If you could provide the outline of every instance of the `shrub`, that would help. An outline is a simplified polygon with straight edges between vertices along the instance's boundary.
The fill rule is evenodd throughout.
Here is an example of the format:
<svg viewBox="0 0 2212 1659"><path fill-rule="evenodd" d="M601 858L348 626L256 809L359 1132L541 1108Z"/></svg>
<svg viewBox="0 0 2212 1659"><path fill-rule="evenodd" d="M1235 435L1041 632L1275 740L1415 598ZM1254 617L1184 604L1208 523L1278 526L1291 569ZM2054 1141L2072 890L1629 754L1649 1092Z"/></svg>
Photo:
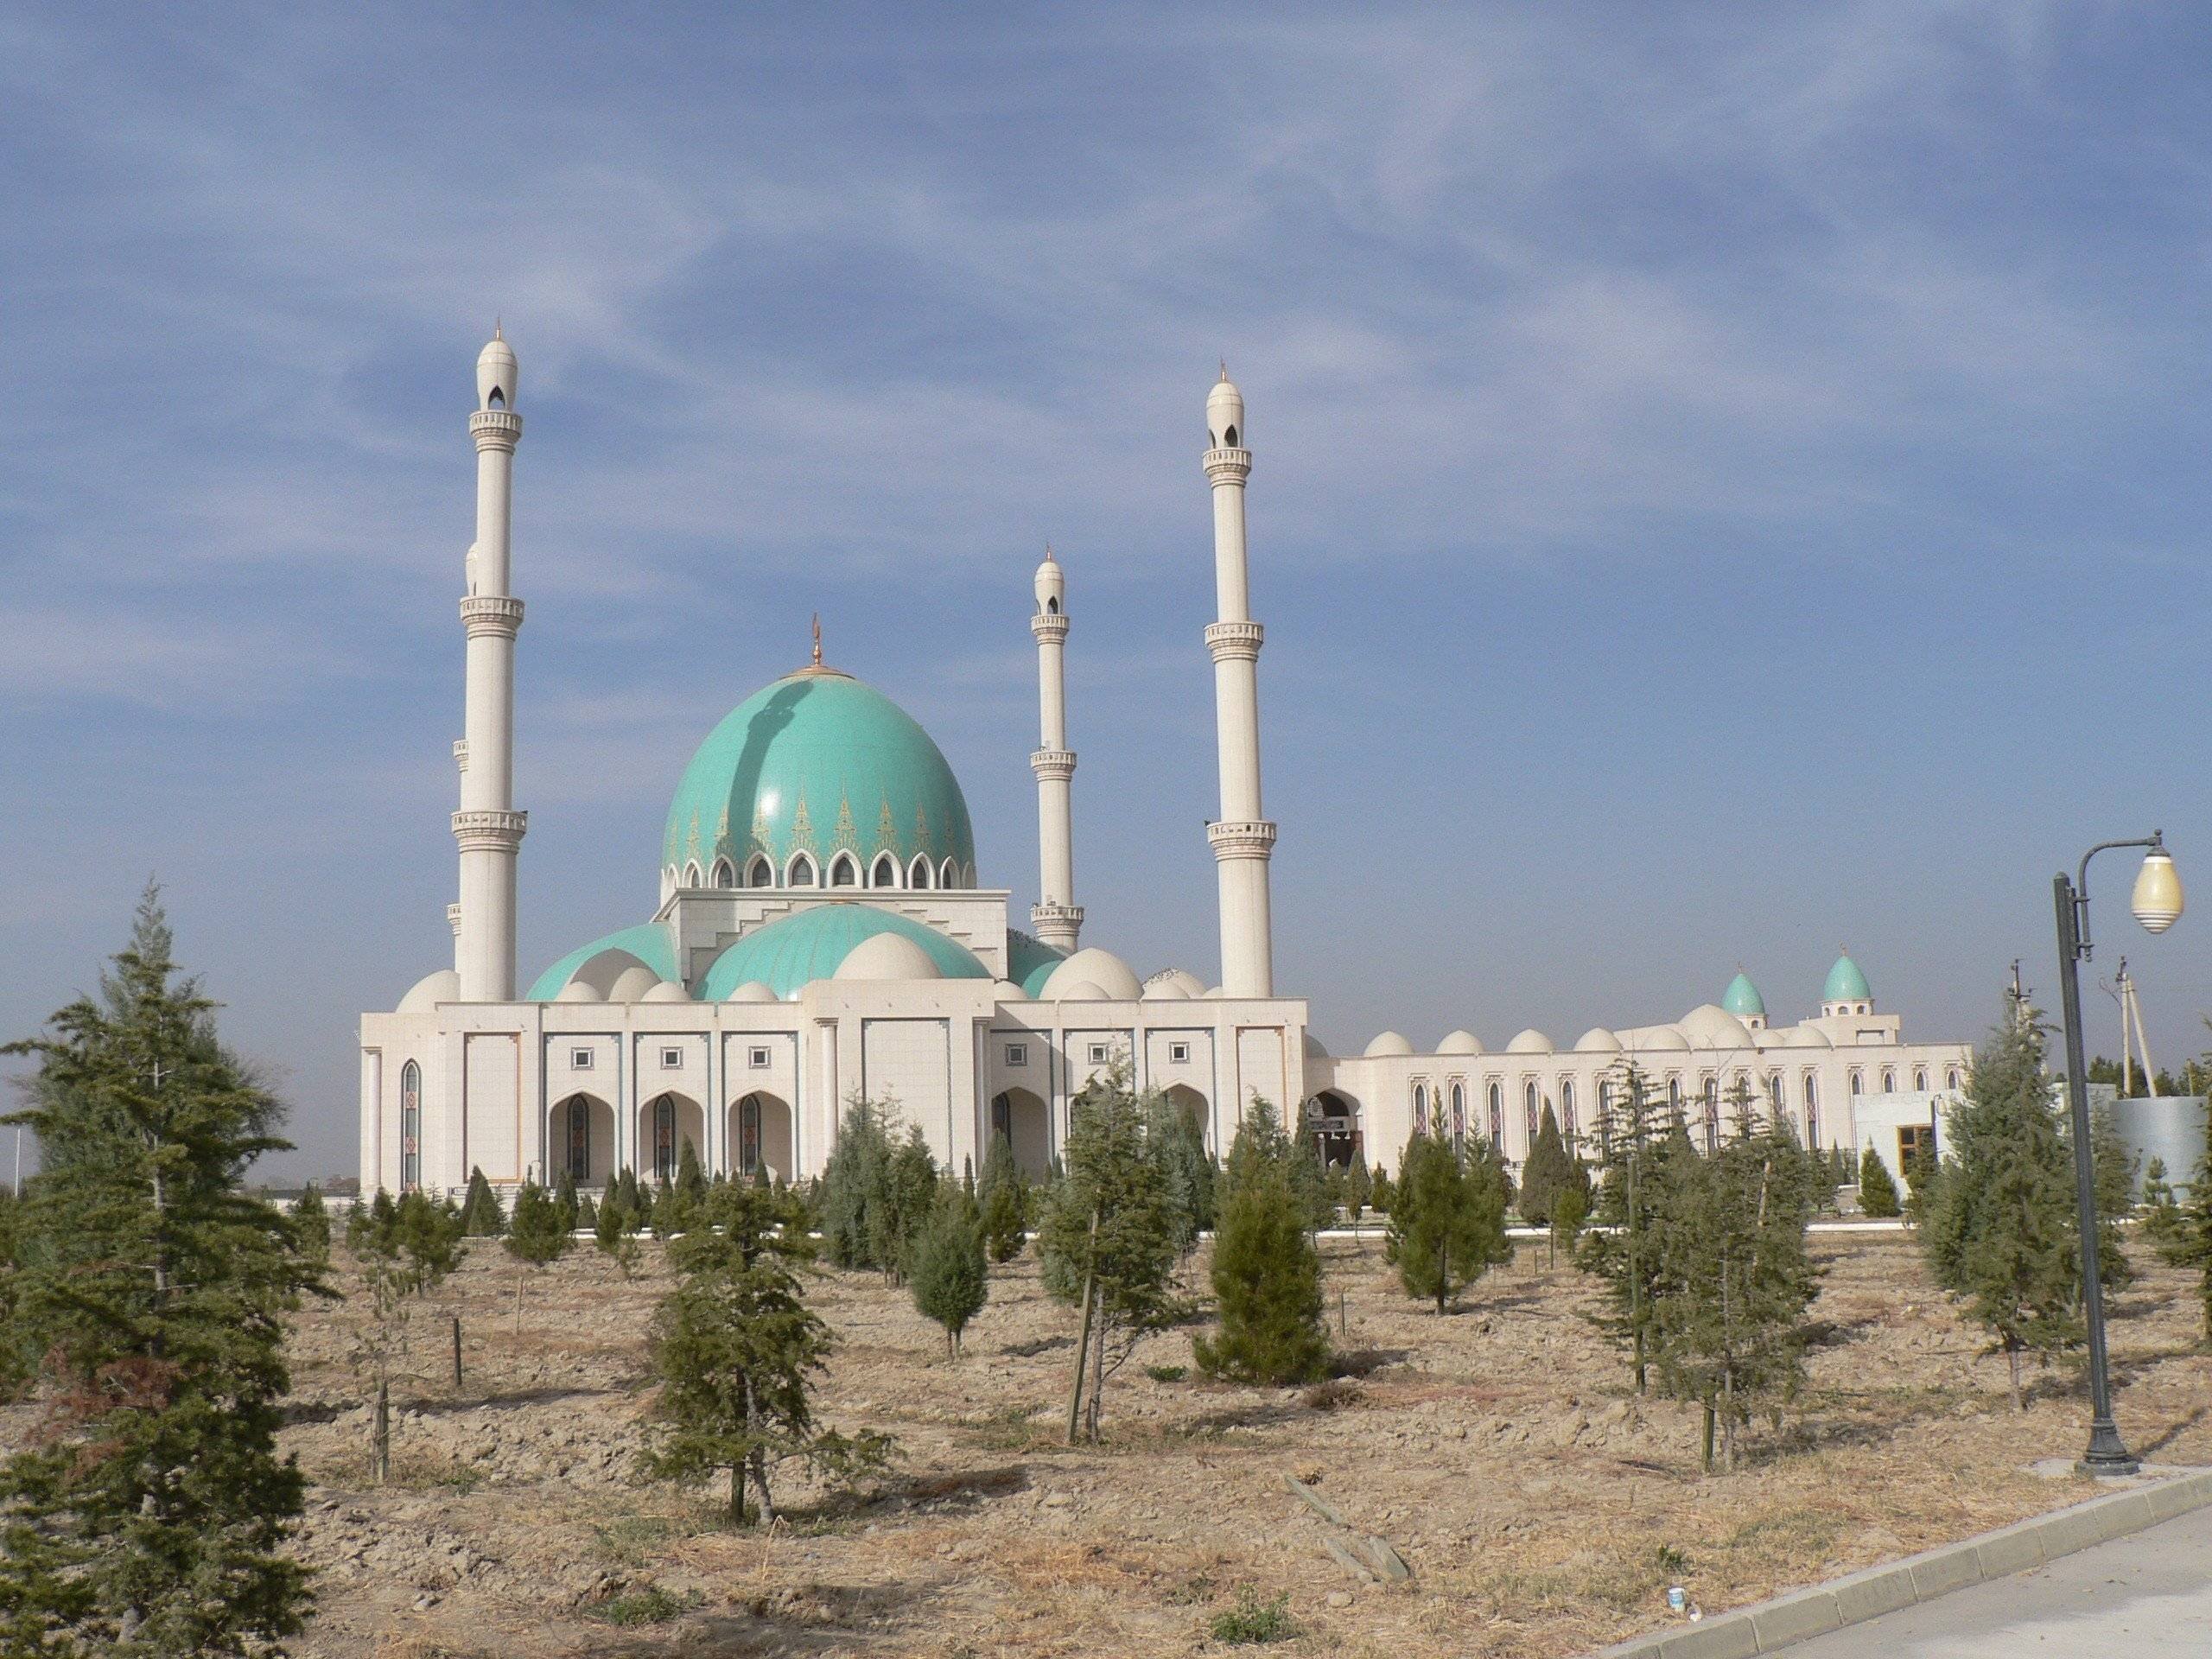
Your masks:
<svg viewBox="0 0 2212 1659"><path fill-rule="evenodd" d="M1861 1156L1859 1173L1859 1203L1863 1213L1870 1218L1895 1218L1902 1213L1900 1197L1894 1179L1870 1141Z"/></svg>
<svg viewBox="0 0 2212 1659"><path fill-rule="evenodd" d="M1236 1606L1215 1615L1208 1626L1210 1637L1226 1645L1259 1645L1287 1641L1299 1634L1300 1627L1288 1611L1287 1593L1263 1601L1251 1587L1240 1589Z"/></svg>

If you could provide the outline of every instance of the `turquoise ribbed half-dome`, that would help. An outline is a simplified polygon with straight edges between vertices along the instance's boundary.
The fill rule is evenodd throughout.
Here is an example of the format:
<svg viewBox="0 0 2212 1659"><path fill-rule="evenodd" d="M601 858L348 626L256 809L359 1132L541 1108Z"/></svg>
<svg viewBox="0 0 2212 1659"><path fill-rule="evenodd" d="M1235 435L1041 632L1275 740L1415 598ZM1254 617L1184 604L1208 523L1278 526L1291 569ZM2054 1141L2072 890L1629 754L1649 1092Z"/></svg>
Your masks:
<svg viewBox="0 0 2212 1659"><path fill-rule="evenodd" d="M1007 931L1008 979L1033 999L1038 996L1046 980L1065 957L1061 951L1018 931Z"/></svg>
<svg viewBox="0 0 2212 1659"><path fill-rule="evenodd" d="M682 982L669 931L658 923L647 923L617 931L571 951L544 970L526 993L526 1001L551 1001L582 966L607 951L624 953L641 963L664 980Z"/></svg>
<svg viewBox="0 0 2212 1659"><path fill-rule="evenodd" d="M915 920L856 901L813 906L747 934L721 951L709 967L698 993L701 1001L721 1001L740 986L753 981L767 985L779 997L788 997L812 981L831 978L851 951L869 938L887 932L905 938L920 948L946 978L991 978L988 966L963 945Z"/></svg>
<svg viewBox="0 0 2212 1659"><path fill-rule="evenodd" d="M1862 972L1847 954L1840 957L1827 976L1823 990L1823 1001L1829 1001L1867 1000L1871 998L1871 989Z"/></svg>
<svg viewBox="0 0 2212 1659"><path fill-rule="evenodd" d="M1729 985L1720 1005L1726 1012L1740 1018L1750 1015L1764 1015L1766 1012L1761 994L1745 972L1739 971Z"/></svg>
<svg viewBox="0 0 2212 1659"><path fill-rule="evenodd" d="M852 851L866 876L877 855L888 850L906 871L918 855L926 855L932 868L931 886L942 885L944 861L951 860L960 885L973 885L974 842L965 798L941 751L921 727L881 693L843 673L813 668L782 678L746 700L720 722L697 749L677 785L664 829L663 868L680 872L693 863L707 877L718 856L728 858L741 885L754 855L766 855L780 878L795 852L810 853L823 881L837 851Z"/></svg>

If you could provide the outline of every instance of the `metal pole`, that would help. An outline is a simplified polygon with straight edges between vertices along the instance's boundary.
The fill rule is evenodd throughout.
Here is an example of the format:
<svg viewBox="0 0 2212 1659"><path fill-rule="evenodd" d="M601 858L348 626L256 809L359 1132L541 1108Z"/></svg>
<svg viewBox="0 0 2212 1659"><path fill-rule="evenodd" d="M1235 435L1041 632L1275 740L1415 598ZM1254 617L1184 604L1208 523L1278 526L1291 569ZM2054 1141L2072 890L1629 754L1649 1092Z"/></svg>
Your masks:
<svg viewBox="0 0 2212 1659"><path fill-rule="evenodd" d="M2133 1476L2140 1471L2140 1465L2127 1451L2117 1432L2111 1405L2099 1256L2094 1161L2088 1110L2077 962L2083 948L2079 934L2078 912L2082 899L2063 872L2054 882L2067 1065L2067 1085L2075 1165L2083 1302L2087 1319L2093 1414L2088 1446L2076 1467L2078 1472L2101 1477Z"/></svg>

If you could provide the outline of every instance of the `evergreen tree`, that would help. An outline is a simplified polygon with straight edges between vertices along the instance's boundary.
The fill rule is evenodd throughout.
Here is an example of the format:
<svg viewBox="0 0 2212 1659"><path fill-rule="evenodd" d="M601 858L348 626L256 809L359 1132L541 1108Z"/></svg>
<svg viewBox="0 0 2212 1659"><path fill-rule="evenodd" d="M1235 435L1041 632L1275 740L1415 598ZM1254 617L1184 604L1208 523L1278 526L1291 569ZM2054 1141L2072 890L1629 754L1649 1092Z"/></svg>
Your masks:
<svg viewBox="0 0 2212 1659"><path fill-rule="evenodd" d="M2212 1343L2212 1148L2197 1167L2186 1200L2174 1205L2171 1188L2167 1194L2172 1214L2159 1238L2158 1254L2170 1265L2199 1269L2200 1292L2207 1343Z"/></svg>
<svg viewBox="0 0 2212 1659"><path fill-rule="evenodd" d="M1214 1168L1205 1146L1203 1128L1196 1116L1156 1091L1143 1097L1147 1131L1161 1172L1178 1257L1187 1257L1196 1248L1201 1233L1216 1225Z"/></svg>
<svg viewBox="0 0 2212 1659"><path fill-rule="evenodd" d="M1019 1254L1023 1245L1027 1204L1027 1185L1016 1165L1008 1138L1002 1133L995 1135L987 1153L980 1184L981 1223L990 1261L1004 1263Z"/></svg>
<svg viewBox="0 0 2212 1659"><path fill-rule="evenodd" d="M647 1215L647 1224L656 1238L665 1240L686 1230L685 1224L688 1204L681 1191L664 1176L656 1181Z"/></svg>
<svg viewBox="0 0 2212 1659"><path fill-rule="evenodd" d="M1395 1189L1387 1166L1377 1166L1373 1173L1370 1197L1371 1207L1380 1214L1387 1216L1392 1211L1395 1201Z"/></svg>
<svg viewBox="0 0 2212 1659"><path fill-rule="evenodd" d="M0 1468L0 1650L58 1659L261 1652L299 1631L310 1603L307 1571L286 1550L302 1504L303 1478L275 1442L288 1383L282 1320L302 1293L323 1288L286 1217L240 1186L254 1157L282 1149L280 1104L219 1040L212 1002L178 973L156 890L148 887L129 941L99 988L55 1014L42 1037L4 1050L38 1057L22 1109L0 1120L36 1135L45 1166L9 1211L8 1344L36 1357L44 1409Z"/></svg>
<svg viewBox="0 0 2212 1659"><path fill-rule="evenodd" d="M1925 1227L1936 1205L1941 1181L1941 1161L1930 1147L1916 1147L1905 1160L1907 1189L1902 1207L1905 1219L1916 1229Z"/></svg>
<svg viewBox="0 0 2212 1659"><path fill-rule="evenodd" d="M1346 1178L1345 1203L1351 1219L1356 1226L1366 1210L1374 1201L1375 1184L1369 1172L1363 1148L1356 1148Z"/></svg>
<svg viewBox="0 0 2212 1659"><path fill-rule="evenodd" d="M1200 1368L1211 1375L1278 1386L1312 1380L1325 1374L1329 1364L1319 1259L1294 1173L1299 1153L1284 1137L1267 1102L1254 1100L1230 1152L1210 1273L1220 1316L1217 1338L1198 1338L1193 1346Z"/></svg>
<svg viewBox="0 0 2212 1659"><path fill-rule="evenodd" d="M1505 1232L1505 1182L1485 1143L1473 1143L1464 1158L1442 1139L1416 1134L1404 1150L1386 1243L1386 1260L1397 1266L1405 1294L1417 1299L1433 1299L1440 1316L1458 1294L1491 1266L1511 1261L1511 1249Z"/></svg>
<svg viewBox="0 0 2212 1659"><path fill-rule="evenodd" d="M1160 1166L1147 1135L1143 1107L1131 1090L1126 1065L1094 1077L1071 1103L1070 1128L1065 1148L1065 1174L1046 1202L1039 1231L1041 1280L1048 1294L1083 1313L1070 1411L1069 1440L1083 1428L1094 1441L1099 1437L1104 1381L1125 1363L1141 1337L1169 1323L1177 1306L1173 1223Z"/></svg>
<svg viewBox="0 0 2212 1659"><path fill-rule="evenodd" d="M690 1138L683 1139L680 1149L677 1171L674 1184L688 1203L695 1203L705 1195L708 1185L696 1148Z"/></svg>
<svg viewBox="0 0 2212 1659"><path fill-rule="evenodd" d="M2006 1355L2014 1402L2021 1404L2020 1369L2024 1355L2046 1363L2083 1340L2072 1158L2063 1139L2044 1064L2044 1027L2031 1009L2001 1023L1977 1054L1962 1101L1949 1115L1951 1156L1945 1160L1937 1203L1923 1237L1932 1273L1939 1285L1965 1302L1968 1316L1990 1332L1993 1351Z"/></svg>
<svg viewBox="0 0 2212 1659"><path fill-rule="evenodd" d="M1662 1396L1694 1402L1703 1408L1703 1465L1712 1468L1717 1424L1724 1467L1735 1467L1738 1429L1759 1408L1775 1410L1795 1395L1803 1379L1804 1314L1817 1291L1817 1277L1804 1249L1815 1190L1808 1163L1785 1128L1769 1131L1747 1116L1717 1152L1676 1160L1657 1198L1658 1291L1654 1307L1655 1355Z"/></svg>
<svg viewBox="0 0 2212 1659"><path fill-rule="evenodd" d="M418 1191L397 1204L380 1188L368 1205L356 1204L348 1219L346 1242L368 1308L369 1319L357 1332L353 1357L374 1383L370 1450L371 1475L378 1483L388 1478L390 1459L390 1385L394 1356L404 1351L413 1304L440 1283L460 1262L463 1232L459 1213L429 1202Z"/></svg>
<svg viewBox="0 0 2212 1659"><path fill-rule="evenodd" d="M708 1200L703 1223L675 1243L669 1254L678 1278L658 1307L654 1325L653 1361L662 1385L656 1404L657 1423L639 1465L650 1476L694 1484L728 1474L729 1517L738 1524L775 1520L771 1477L779 1465L793 1459L817 1476L843 1480L885 1466L892 1447L887 1437L872 1431L849 1437L816 1423L810 1395L832 1342L827 1325L805 1306L796 1268L810 1254L787 1200L756 1185L736 1184L717 1189Z"/></svg>
<svg viewBox="0 0 2212 1659"><path fill-rule="evenodd" d="M625 1230L633 1235L642 1230L646 1222L649 1209L633 1166L625 1166L619 1174L615 1185L618 1211Z"/></svg>
<svg viewBox="0 0 2212 1659"><path fill-rule="evenodd" d="M2091 1141L2094 1179L2093 1185L2099 1229L2099 1271L2105 1290L2116 1291L2133 1283L2136 1274L2125 1249L2121 1223L2132 1211L2139 1160L2127 1148L2107 1108L2096 1107L2091 1112Z"/></svg>
<svg viewBox="0 0 2212 1659"><path fill-rule="evenodd" d="M311 1262L321 1268L328 1266L331 1230L329 1214L316 1185L309 1181L293 1206L289 1217L297 1249Z"/></svg>
<svg viewBox="0 0 2212 1659"><path fill-rule="evenodd" d="M1902 1212L1898 1190L1885 1165L1870 1141L1861 1156L1859 1173L1859 1203L1862 1212L1870 1218L1897 1218Z"/></svg>
<svg viewBox="0 0 2212 1659"><path fill-rule="evenodd" d="M2154 1155L2148 1160L2144 1172L2142 1195L2145 1234L2155 1241L2163 1241L2174 1236L2181 1215L2174 1190L2167 1178L2167 1173L2163 1159Z"/></svg>
<svg viewBox="0 0 2212 1659"><path fill-rule="evenodd" d="M589 1193L577 1194L574 1224L570 1230L591 1232L596 1236L598 1227L599 1211L597 1205Z"/></svg>
<svg viewBox="0 0 2212 1659"><path fill-rule="evenodd" d="M571 1171L564 1167L556 1187L553 1200L564 1233L574 1233L582 1224L582 1204Z"/></svg>
<svg viewBox="0 0 2212 1659"><path fill-rule="evenodd" d="M515 1326L518 1335L520 1329L524 1264L542 1270L568 1251L571 1240L569 1226L557 1200L534 1182L525 1182L517 1195L511 1223L503 1241L505 1250L517 1262Z"/></svg>
<svg viewBox="0 0 2212 1659"><path fill-rule="evenodd" d="M1562 1241L1572 1262L1580 1233L1586 1224L1591 1200L1586 1186L1571 1182L1560 1189L1553 1202L1548 1242L1548 1267L1554 1266Z"/></svg>
<svg viewBox="0 0 2212 1659"><path fill-rule="evenodd" d="M1656 1303L1660 1287L1658 1223L1663 1196L1680 1160L1693 1156L1678 1109L1664 1110L1640 1069L1629 1061L1608 1090L1600 1128L1600 1171L1593 1216L1599 1226L1584 1239L1577 1264L1605 1282L1606 1310L1594 1322L1630 1353L1635 1388L1643 1393L1656 1336Z"/></svg>
<svg viewBox="0 0 2212 1659"><path fill-rule="evenodd" d="M965 1326L985 1305L989 1290L980 1211L965 1183L943 1182L934 1207L913 1248L909 1283L918 1311L944 1328L948 1357L957 1356Z"/></svg>
<svg viewBox="0 0 2212 1659"><path fill-rule="evenodd" d="M468 1237L499 1237L505 1231L505 1217L499 1200L480 1168L473 1166L461 1211L463 1232Z"/></svg>
<svg viewBox="0 0 2212 1659"><path fill-rule="evenodd" d="M1317 1141L1311 1136L1301 1135L1293 1137L1289 1145L1291 1185L1307 1230L1313 1233L1334 1224L1338 1202L1321 1159Z"/></svg>
<svg viewBox="0 0 2212 1659"><path fill-rule="evenodd" d="M1533 1227L1548 1227L1552 1218L1552 1209L1557 1192L1565 1185L1574 1184L1578 1167L1567 1148L1549 1101L1542 1106L1538 1133L1522 1172L1518 1200L1519 1212L1523 1221Z"/></svg>
<svg viewBox="0 0 2212 1659"><path fill-rule="evenodd" d="M819 1224L830 1262L841 1268L887 1266L876 1253L878 1236L884 1230L875 1211L891 1201L892 1165L895 1152L883 1108L855 1094L847 1103L836 1142L819 1182Z"/></svg>

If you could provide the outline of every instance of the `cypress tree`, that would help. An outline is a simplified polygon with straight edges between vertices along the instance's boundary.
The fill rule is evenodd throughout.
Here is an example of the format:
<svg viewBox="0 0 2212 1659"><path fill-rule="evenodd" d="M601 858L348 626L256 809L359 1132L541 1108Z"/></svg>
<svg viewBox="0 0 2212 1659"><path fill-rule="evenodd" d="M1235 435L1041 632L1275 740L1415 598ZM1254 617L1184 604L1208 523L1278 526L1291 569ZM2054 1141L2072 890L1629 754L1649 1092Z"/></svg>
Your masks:
<svg viewBox="0 0 2212 1659"><path fill-rule="evenodd" d="M937 1164L918 1126L909 1126L906 1137L896 1146L887 1169L888 1180L871 1214L870 1250L874 1260L893 1287L906 1284L914 1249L935 1205L939 1182Z"/></svg>
<svg viewBox="0 0 2212 1659"><path fill-rule="evenodd" d="M1391 1212L1395 1201L1395 1189L1387 1166L1377 1166L1373 1173L1369 1201L1376 1211L1386 1216Z"/></svg>
<svg viewBox="0 0 2212 1659"><path fill-rule="evenodd" d="M1555 1264L1558 1251L1563 1240L1571 1262L1580 1234L1587 1220L1590 1198L1586 1187L1571 1183L1560 1188L1553 1203L1548 1242L1548 1267Z"/></svg>
<svg viewBox="0 0 2212 1659"><path fill-rule="evenodd" d="M754 1185L732 1183L708 1198L702 1224L673 1243L669 1255L677 1279L655 1314L652 1356L662 1385L655 1407L657 1419L639 1466L648 1476L696 1484L727 1473L729 1518L739 1524L774 1521L772 1473L793 1459L817 1476L842 1480L884 1467L892 1448L887 1436L871 1431L850 1436L822 1428L814 1418L810 1395L833 1341L826 1325L806 1306L796 1269L811 1252L789 1201Z"/></svg>
<svg viewBox="0 0 2212 1659"><path fill-rule="evenodd" d="M498 1237L505 1230L505 1218L499 1198L480 1168L473 1166L461 1211L463 1233L468 1237Z"/></svg>
<svg viewBox="0 0 2212 1659"><path fill-rule="evenodd" d="M568 1251L571 1241L570 1229L557 1200L534 1182L525 1182L516 1197L512 1217L504 1239L504 1248L517 1263L515 1326L520 1333L524 1278L523 1268L525 1265L542 1270Z"/></svg>
<svg viewBox="0 0 2212 1659"><path fill-rule="evenodd" d="M1198 1365L1209 1374L1278 1386L1312 1380L1326 1373L1329 1361L1319 1260L1294 1170L1298 1153L1284 1137L1267 1102L1255 1099L1241 1126L1229 1160L1210 1273L1219 1313L1219 1336L1194 1341Z"/></svg>
<svg viewBox="0 0 2212 1659"><path fill-rule="evenodd" d="M1977 1054L1963 1099L1948 1116L1952 1155L1947 1159L1923 1245L1936 1282L1966 1304L1967 1315L1990 1332L1992 1351L2005 1354L2014 1402L2024 1406L2019 1376L2024 1356L2045 1363L2080 1344L2078 1244L2071 1155L2063 1136L2044 1064L2044 1027L2031 1009L2021 1016L2001 1022Z"/></svg>
<svg viewBox="0 0 2212 1659"><path fill-rule="evenodd" d="M571 1172L564 1166L556 1187L553 1198L563 1230L571 1234L584 1224L582 1216L582 1202Z"/></svg>
<svg viewBox="0 0 2212 1659"><path fill-rule="evenodd" d="M240 1185L254 1157L282 1149L280 1104L219 1040L212 1002L178 973L157 891L148 887L130 937L98 992L57 1012L42 1037L4 1050L39 1058L22 1109L0 1120L37 1135L44 1166L9 1214L14 1271L5 1274L9 1344L37 1358L44 1413L0 1468L0 1649L45 1656L156 1656L260 1651L299 1631L311 1601L307 1572L285 1549L302 1508L303 1478L275 1443L288 1384L282 1321L302 1292L323 1287L286 1218Z"/></svg>
<svg viewBox="0 0 2212 1659"><path fill-rule="evenodd" d="M2167 1178L2167 1172L2162 1158L2154 1155L2148 1160L2144 1172L2142 1195L2145 1234L2152 1239L2161 1241L2172 1236L2177 1229L2180 1213L2174 1189Z"/></svg>
<svg viewBox="0 0 2212 1659"><path fill-rule="evenodd" d="M1216 1225L1216 1197L1213 1165L1205 1147L1203 1128L1195 1117L1163 1095L1154 1091L1143 1099L1147 1136L1152 1144L1169 1203L1172 1231L1179 1257L1186 1257L1195 1249L1201 1233Z"/></svg>
<svg viewBox="0 0 2212 1659"><path fill-rule="evenodd" d="M1416 1299L1433 1299L1440 1316L1457 1295L1492 1265L1511 1261L1511 1248L1505 1233L1505 1185L1503 1174L1484 1143L1472 1144L1463 1160L1446 1141L1416 1134L1404 1150L1386 1243L1385 1259L1397 1267L1405 1293Z"/></svg>
<svg viewBox="0 0 2212 1659"><path fill-rule="evenodd" d="M1016 1165L1007 1136L1001 1133L994 1135L987 1153L980 1184L981 1223L990 1261L1004 1263L1019 1254L1023 1245L1027 1198L1027 1184Z"/></svg>
<svg viewBox="0 0 2212 1659"><path fill-rule="evenodd" d="M847 1103L835 1146L824 1166L818 1190L819 1224L830 1262L840 1268L886 1266L877 1253L877 1237L883 1229L875 1211L890 1200L891 1165L895 1152L881 1107L855 1094Z"/></svg>
<svg viewBox="0 0 2212 1659"><path fill-rule="evenodd" d="M1357 1224L1366 1209L1374 1202L1375 1185L1368 1168L1363 1148L1356 1148L1346 1179L1345 1198L1351 1219Z"/></svg>
<svg viewBox="0 0 2212 1659"><path fill-rule="evenodd" d="M688 1202L695 1203L705 1195L708 1185L696 1145L687 1137L683 1140L679 1152L678 1166L674 1184Z"/></svg>
<svg viewBox="0 0 2212 1659"><path fill-rule="evenodd" d="M290 1221L297 1248L311 1262L327 1267L332 1230L328 1212L316 1185L309 1181L291 1210Z"/></svg>
<svg viewBox="0 0 2212 1659"><path fill-rule="evenodd" d="M354 1357L373 1383L370 1457L372 1478L379 1483L388 1477L390 1456L390 1385L392 1357L404 1350L413 1303L438 1285L460 1261L463 1234L459 1213L446 1206L432 1205L417 1191L397 1205L380 1188L368 1205L356 1204L348 1219L346 1239L370 1316L358 1337Z"/></svg>
<svg viewBox="0 0 2212 1659"><path fill-rule="evenodd" d="M1636 1389L1644 1392L1656 1333L1656 1304L1661 1284L1658 1223L1664 1192L1681 1158L1692 1156L1678 1112L1663 1113L1641 1070L1630 1061L1610 1088L1600 1128L1601 1179L1592 1212L1600 1227L1585 1236L1577 1264L1605 1282L1606 1307L1594 1320L1599 1328L1629 1351Z"/></svg>
<svg viewBox="0 0 2212 1659"><path fill-rule="evenodd" d="M1870 1218L1895 1218L1902 1213L1897 1186L1870 1141L1861 1156L1859 1172L1859 1204L1862 1212Z"/></svg>
<svg viewBox="0 0 2212 1659"><path fill-rule="evenodd" d="M949 1358L957 1357L965 1325L980 1312L988 1297L988 1274L979 1209L963 1182L944 1181L928 1219L915 1241L909 1283L918 1311L944 1327Z"/></svg>
<svg viewBox="0 0 2212 1659"><path fill-rule="evenodd" d="M2126 1147L2108 1109L2096 1107L2090 1113L2094 1203L2098 1219L2100 1275L2105 1290L2116 1291L2133 1283L2136 1274L2125 1250L2121 1223L2131 1213L2139 1160Z"/></svg>
<svg viewBox="0 0 2212 1659"><path fill-rule="evenodd" d="M633 1166L625 1166L620 1173L615 1185L619 1215L626 1233L635 1234L645 1226L647 1217L647 1205Z"/></svg>
<svg viewBox="0 0 2212 1659"><path fill-rule="evenodd" d="M2212 1148L2196 1168L2186 1201L2176 1204L2171 1187L2166 1194L2171 1214L2159 1236L2158 1255L2170 1265L2197 1268L2200 1273L2200 1293L2207 1343L2212 1343Z"/></svg>
<svg viewBox="0 0 2212 1659"><path fill-rule="evenodd" d="M1574 1181L1574 1162L1567 1149L1550 1103L1547 1101L1542 1107L1538 1133L1522 1172L1518 1199L1518 1211L1523 1221L1531 1226L1547 1227L1551 1224L1553 1203L1560 1188Z"/></svg>

